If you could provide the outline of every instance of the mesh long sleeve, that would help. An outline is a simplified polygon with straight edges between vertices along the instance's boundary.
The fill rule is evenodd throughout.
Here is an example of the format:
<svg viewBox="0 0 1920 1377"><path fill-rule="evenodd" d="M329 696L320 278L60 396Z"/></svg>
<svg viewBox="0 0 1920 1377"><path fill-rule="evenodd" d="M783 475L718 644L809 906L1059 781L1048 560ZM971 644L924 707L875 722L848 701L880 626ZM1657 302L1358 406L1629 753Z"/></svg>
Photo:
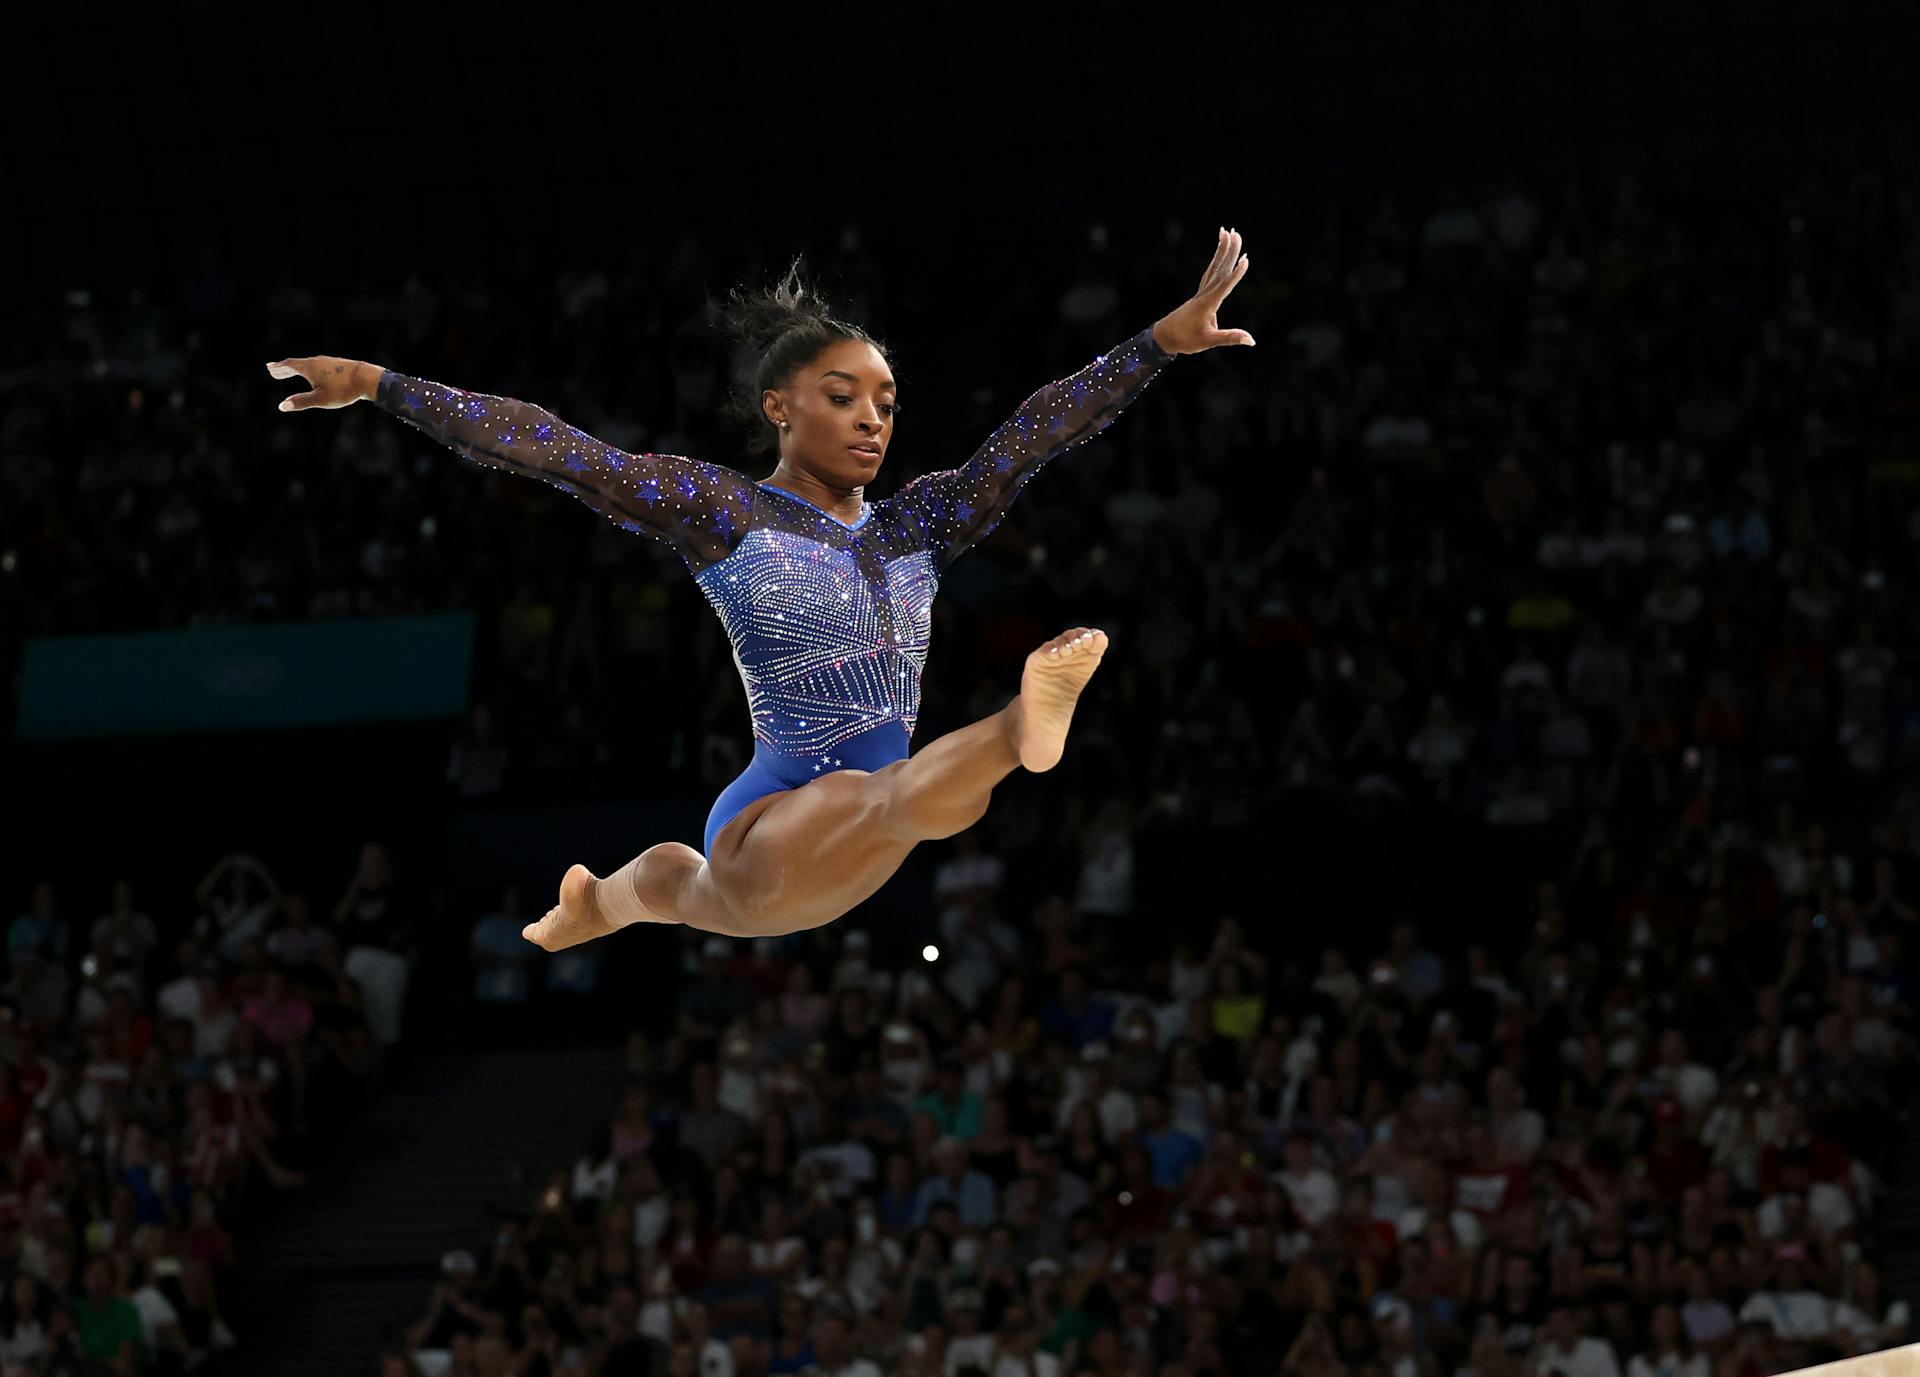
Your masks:
<svg viewBox="0 0 1920 1377"><path fill-rule="evenodd" d="M1073 374L1037 390L961 467L926 474L906 485L890 504L921 528L942 569L983 536L995 528L1022 487L1047 460L1105 429L1173 357L1157 344L1149 327Z"/></svg>
<svg viewBox="0 0 1920 1377"><path fill-rule="evenodd" d="M573 494L627 530L652 535L669 543L695 573L729 554L749 526L755 492L749 479L732 469L676 455L627 453L597 440L537 406L514 399L465 391L387 370L381 374L375 404L474 462L538 477Z"/></svg>

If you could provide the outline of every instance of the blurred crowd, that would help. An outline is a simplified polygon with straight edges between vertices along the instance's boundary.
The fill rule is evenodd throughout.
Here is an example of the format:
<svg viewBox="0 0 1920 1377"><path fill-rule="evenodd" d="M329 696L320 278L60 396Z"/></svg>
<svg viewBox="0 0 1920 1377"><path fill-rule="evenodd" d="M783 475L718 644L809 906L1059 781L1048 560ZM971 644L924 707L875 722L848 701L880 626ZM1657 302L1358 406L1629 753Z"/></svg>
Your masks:
<svg viewBox="0 0 1920 1377"><path fill-rule="evenodd" d="M919 740L997 708L1028 649L1066 624L1101 624L1115 639L1061 772L1006 787L977 835L938 849L938 957L909 971L862 954L856 920L786 943L687 945L695 971L671 1036L636 1042L607 1141L483 1247L460 1251L391 1367L505 1371L1141 1373L1446 1371L1747 1377L1898 1339L1907 1320L1876 1274L1873 1226L1904 1118L1920 844L1917 545L1920 540L1920 199L1913 184L1858 177L1732 199L1643 184L1492 189L1329 209L1309 232L1262 255L1224 314L1263 345L1178 361L1113 428L1056 460L942 584ZM107 305L77 293L0 383L0 649L27 633L477 608L477 702L446 761L458 802L677 793L704 804L747 760L744 707L722 631L676 561L544 485L473 470L370 407L286 418L259 361L326 351L537 403L622 449L733 459L717 404L748 364L711 327L702 291L765 277L778 252L723 264L691 236L658 259L374 281L329 302L293 285L247 303L213 257L175 294ZM1063 258L1014 264L956 320L934 313L923 266L891 271L852 228L815 265L844 310L890 343L907 413L877 496L916 471L957 463L1027 396L1178 305L1211 241L1174 222L1130 242L1096 225ZM1465 823L1541 883L1519 915L1441 891L1385 937L1290 906L1276 812L1305 800L1326 816ZM1238 869L1148 873L1154 838L1227 839ZM511 992L519 949L499 940L476 978Z"/></svg>
<svg viewBox="0 0 1920 1377"><path fill-rule="evenodd" d="M1003 865L965 833L934 875L938 938L910 969L883 968L865 931L847 924L749 944L685 933L685 982L672 1035L629 1039L624 1080L590 1149L487 1238L456 1248L382 1377L890 1375L901 1377L1168 1377L1472 1373L1479 1377L1755 1377L1903 1341L1910 1314L1879 1280L1873 1226L1913 1078L1912 971L1899 949L1895 909L1870 919L1831 882L1800 898L1788 886L1809 856L1791 846L1701 887L1683 923L1630 910L1622 922L1570 927L1561 886L1542 885L1534 941L1511 959L1477 943L1444 957L1409 923L1363 961L1336 944L1255 942L1240 919L1167 931L1146 964L1111 959L1110 926L1057 899L1030 911L1008 908ZM1903 874L1899 859L1864 851L1859 866ZM1717 905L1745 915L1738 941Z"/></svg>
<svg viewBox="0 0 1920 1377"><path fill-rule="evenodd" d="M305 1184L304 1163L367 1097L383 1040L369 1017L368 997L402 942L382 851L369 847L338 905L319 916L259 858L236 851L218 859L192 893L168 897L148 912L130 881L114 881L105 911L91 917L79 888L42 880L6 929L6 977L0 1000L0 1377L90 1377L187 1373L251 1339L230 1328L220 1299L246 1258L236 1256L233 1227L275 1193Z"/></svg>

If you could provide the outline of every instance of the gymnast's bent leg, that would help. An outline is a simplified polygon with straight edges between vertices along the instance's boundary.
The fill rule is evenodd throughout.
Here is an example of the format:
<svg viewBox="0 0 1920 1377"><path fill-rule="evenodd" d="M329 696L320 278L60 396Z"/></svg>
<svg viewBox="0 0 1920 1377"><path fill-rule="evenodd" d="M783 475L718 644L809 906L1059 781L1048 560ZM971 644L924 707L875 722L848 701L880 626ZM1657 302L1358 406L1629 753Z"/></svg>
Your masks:
<svg viewBox="0 0 1920 1377"><path fill-rule="evenodd" d="M873 895L919 842L951 836L974 824L986 812L992 789L1018 766L1040 773L1058 764L1077 699L1104 655L1108 639L1103 631L1074 627L1028 656L1019 695L1001 712L940 738L909 758L870 772L845 769L756 801L719 831L709 858L677 842L655 846L603 881L576 865L563 880L560 904L525 934L548 950L558 950L637 922L674 922L730 936L771 936L824 925Z"/></svg>

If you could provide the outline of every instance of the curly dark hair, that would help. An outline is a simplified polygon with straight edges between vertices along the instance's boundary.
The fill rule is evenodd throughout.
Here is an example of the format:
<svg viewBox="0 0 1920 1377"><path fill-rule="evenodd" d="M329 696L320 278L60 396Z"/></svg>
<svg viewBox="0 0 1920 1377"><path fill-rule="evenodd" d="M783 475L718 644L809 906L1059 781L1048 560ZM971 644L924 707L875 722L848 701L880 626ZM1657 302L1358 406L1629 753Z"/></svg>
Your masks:
<svg viewBox="0 0 1920 1377"><path fill-rule="evenodd" d="M772 454L777 448L777 429L763 411L761 397L766 390L786 386L796 372L813 362L824 349L844 339L867 341L891 364L887 348L860 326L835 317L825 296L802 277L801 257L797 255L778 284L751 293L732 287L726 304L710 304L710 310L733 340L750 345L760 355L748 387L730 387L724 414L745 431L750 455Z"/></svg>

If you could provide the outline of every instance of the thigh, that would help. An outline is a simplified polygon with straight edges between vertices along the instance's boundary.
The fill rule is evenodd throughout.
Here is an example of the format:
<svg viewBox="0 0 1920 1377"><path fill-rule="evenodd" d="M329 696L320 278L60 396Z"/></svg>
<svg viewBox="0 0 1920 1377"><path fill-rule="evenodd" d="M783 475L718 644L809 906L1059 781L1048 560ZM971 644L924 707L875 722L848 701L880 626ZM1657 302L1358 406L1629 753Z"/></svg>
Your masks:
<svg viewBox="0 0 1920 1377"><path fill-rule="evenodd" d="M717 833L708 864L717 889L738 917L769 935L819 926L834 920L873 894L896 870L917 843L890 835L879 825L896 772L904 762L896 762L873 772L843 769L751 803Z"/></svg>

